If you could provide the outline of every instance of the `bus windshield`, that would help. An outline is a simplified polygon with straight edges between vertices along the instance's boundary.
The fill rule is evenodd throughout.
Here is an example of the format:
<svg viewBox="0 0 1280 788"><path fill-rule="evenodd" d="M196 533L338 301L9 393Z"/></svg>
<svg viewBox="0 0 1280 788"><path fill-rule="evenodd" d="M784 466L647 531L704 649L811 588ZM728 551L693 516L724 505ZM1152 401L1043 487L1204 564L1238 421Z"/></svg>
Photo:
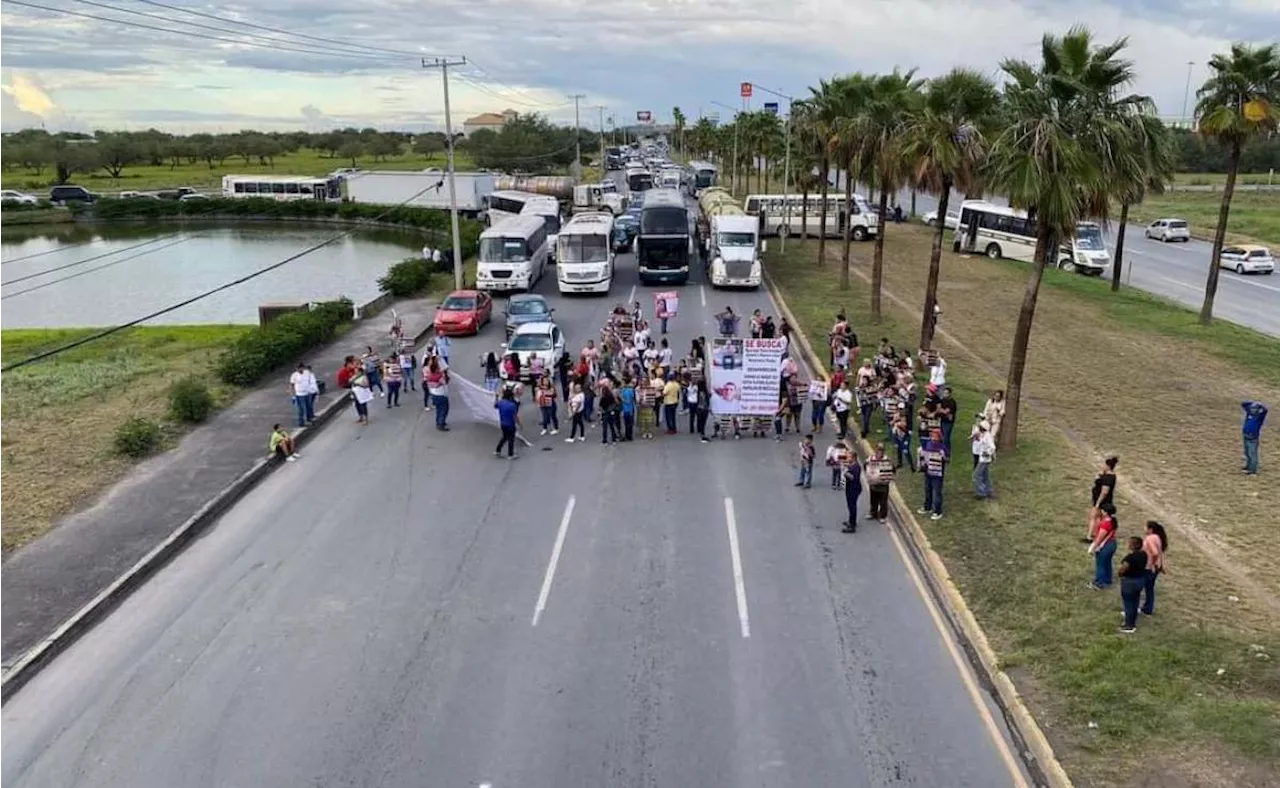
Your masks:
<svg viewBox="0 0 1280 788"><path fill-rule="evenodd" d="M1095 226L1081 226L1076 229L1075 244L1077 249L1088 251L1105 251L1106 247L1100 229Z"/></svg>
<svg viewBox="0 0 1280 788"><path fill-rule="evenodd" d="M609 249L608 239L602 235L574 235L559 237L558 263L597 263L607 261Z"/></svg>
<svg viewBox="0 0 1280 788"><path fill-rule="evenodd" d="M645 268L680 268L688 264L688 242L684 239L642 239L638 243L638 262Z"/></svg>
<svg viewBox="0 0 1280 788"><path fill-rule="evenodd" d="M713 170L700 170L696 173L695 180L695 186L699 188L706 188L715 185L715 178L716 172Z"/></svg>
<svg viewBox="0 0 1280 788"><path fill-rule="evenodd" d="M480 262L499 263L524 262L528 259L527 244L523 238L482 238L480 242L479 257Z"/></svg>
<svg viewBox="0 0 1280 788"><path fill-rule="evenodd" d="M641 214L641 235L687 235L689 231L688 212L682 207L656 207L643 210Z"/></svg>

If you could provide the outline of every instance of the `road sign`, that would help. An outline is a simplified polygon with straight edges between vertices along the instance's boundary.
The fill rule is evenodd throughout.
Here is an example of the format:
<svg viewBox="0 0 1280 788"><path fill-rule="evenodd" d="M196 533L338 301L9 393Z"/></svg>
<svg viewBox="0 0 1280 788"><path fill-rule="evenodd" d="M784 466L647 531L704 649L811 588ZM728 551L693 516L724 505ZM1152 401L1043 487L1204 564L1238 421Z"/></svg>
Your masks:
<svg viewBox="0 0 1280 788"><path fill-rule="evenodd" d="M763 104L764 111L777 115L779 112L779 104L776 102L767 102Z"/></svg>
<svg viewBox="0 0 1280 788"><path fill-rule="evenodd" d="M644 123L652 123L652 111L637 111L636 116L637 122Z"/></svg>
<svg viewBox="0 0 1280 788"><path fill-rule="evenodd" d="M746 98L752 97L753 89L752 83L748 82L742 82L740 86L740 93L741 97Z"/></svg>

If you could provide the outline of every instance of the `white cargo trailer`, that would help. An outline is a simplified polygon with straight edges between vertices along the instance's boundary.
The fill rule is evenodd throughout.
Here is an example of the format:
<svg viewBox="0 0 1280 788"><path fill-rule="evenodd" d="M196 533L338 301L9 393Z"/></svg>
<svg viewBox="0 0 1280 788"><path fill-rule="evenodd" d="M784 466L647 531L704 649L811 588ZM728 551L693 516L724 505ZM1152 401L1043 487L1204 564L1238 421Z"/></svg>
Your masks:
<svg viewBox="0 0 1280 788"><path fill-rule="evenodd" d="M438 171L362 171L344 174L344 194L346 201L379 205L406 205L418 207L448 210L450 205L447 175ZM494 191L497 175L486 173L456 173L455 178L458 211L473 219L484 210L486 198Z"/></svg>

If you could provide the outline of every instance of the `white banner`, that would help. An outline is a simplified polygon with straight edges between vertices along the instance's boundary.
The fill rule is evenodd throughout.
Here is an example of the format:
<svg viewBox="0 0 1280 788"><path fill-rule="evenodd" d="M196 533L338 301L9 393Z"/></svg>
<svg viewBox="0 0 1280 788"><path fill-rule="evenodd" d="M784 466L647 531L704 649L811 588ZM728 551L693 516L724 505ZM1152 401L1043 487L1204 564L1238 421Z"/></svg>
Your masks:
<svg viewBox="0 0 1280 788"><path fill-rule="evenodd" d="M773 416L777 411L780 398L780 366L785 339L754 339L714 338L712 342L711 361L711 409L714 414L723 415Z"/></svg>
<svg viewBox="0 0 1280 788"><path fill-rule="evenodd" d="M451 372L450 374L451 382L456 383L456 390L462 403L475 420L494 425L498 425L498 413L495 407L495 394L476 384ZM518 433L517 437L526 446L532 446L528 440ZM517 397L517 401L523 406L520 410L524 411L524 401ZM518 394L523 392L523 385L518 390Z"/></svg>

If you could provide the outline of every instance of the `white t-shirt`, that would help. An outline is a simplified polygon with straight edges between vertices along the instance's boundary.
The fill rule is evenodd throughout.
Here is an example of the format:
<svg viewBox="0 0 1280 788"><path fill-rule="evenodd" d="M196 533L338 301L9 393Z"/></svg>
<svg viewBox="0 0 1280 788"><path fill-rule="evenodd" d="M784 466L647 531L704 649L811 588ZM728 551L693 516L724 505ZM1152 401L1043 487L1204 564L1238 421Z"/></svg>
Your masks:
<svg viewBox="0 0 1280 788"><path fill-rule="evenodd" d="M672 358L672 350L668 347L664 347L659 352L659 362L662 366L669 367L671 366Z"/></svg>
<svg viewBox="0 0 1280 788"><path fill-rule="evenodd" d="M448 357L451 352L451 341L449 337L441 335L437 337L435 342L436 352L443 357Z"/></svg>
<svg viewBox="0 0 1280 788"><path fill-rule="evenodd" d="M569 400L569 406L571 413L577 414L583 412L585 401L585 395L581 392L573 393Z"/></svg>
<svg viewBox="0 0 1280 788"><path fill-rule="evenodd" d="M930 369L930 383L934 385L941 386L945 385L946 381L946 363L944 359L939 356L935 364Z"/></svg>
<svg viewBox="0 0 1280 788"><path fill-rule="evenodd" d="M314 373L309 370L304 370L303 375L307 394L319 394L319 386L318 381Z"/></svg>
<svg viewBox="0 0 1280 788"><path fill-rule="evenodd" d="M295 396L304 396L310 393L307 385L305 372L300 371L295 371L290 376L289 381Z"/></svg>
<svg viewBox="0 0 1280 788"><path fill-rule="evenodd" d="M836 412L846 412L850 409L853 399L853 394L850 390L842 388L837 390L833 396L833 402Z"/></svg>

